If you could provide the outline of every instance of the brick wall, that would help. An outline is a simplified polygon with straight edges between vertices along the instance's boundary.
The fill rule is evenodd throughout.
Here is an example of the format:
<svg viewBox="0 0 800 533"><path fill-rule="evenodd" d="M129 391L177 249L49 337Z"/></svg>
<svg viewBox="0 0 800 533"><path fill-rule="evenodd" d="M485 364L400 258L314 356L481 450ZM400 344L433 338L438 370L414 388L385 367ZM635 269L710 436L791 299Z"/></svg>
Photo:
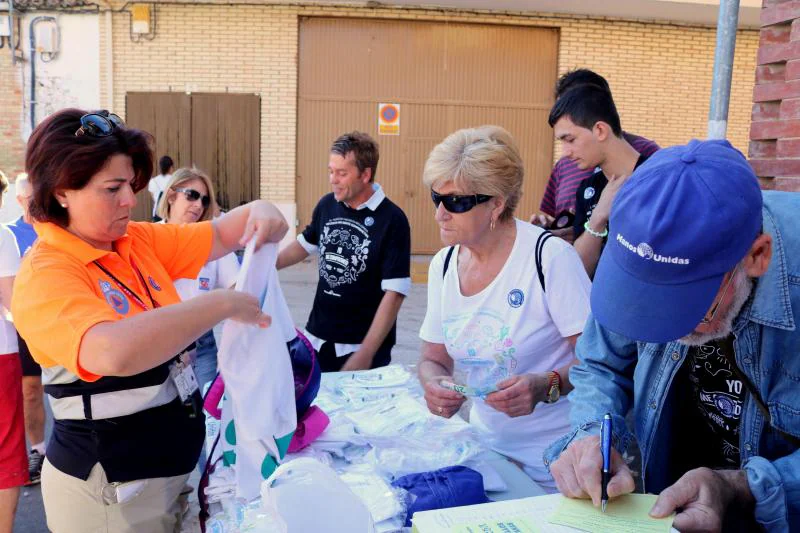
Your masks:
<svg viewBox="0 0 800 533"><path fill-rule="evenodd" d="M675 24L576 17L434 10L285 5L226 5L222 3L157 5L157 36L153 41L130 42L128 13L115 13L112 18L112 37L109 41L103 14L100 20L100 80L101 102L109 102L106 46L112 42L113 110L123 114L126 91L244 92L261 94L261 196L279 202L295 202L298 26L300 16L329 16L450 21L560 27L559 68L561 73L576 67L590 67L605 75L612 86L625 130L650 137L665 146L705 136L715 41L715 29ZM729 124L729 137L740 150L747 148L758 32L751 29L738 32ZM0 79L5 71L0 62Z"/></svg>
<svg viewBox="0 0 800 533"><path fill-rule="evenodd" d="M24 163L24 144L22 137L24 115L22 89L22 64L12 65L11 54L6 46L0 50L0 168L11 180L18 173L23 171Z"/></svg>
<svg viewBox="0 0 800 533"><path fill-rule="evenodd" d="M800 1L776 0L765 0L761 14L762 28L760 32L760 45L757 56L756 85L754 89L749 153L752 165L764 188L794 191L800 191Z"/></svg>

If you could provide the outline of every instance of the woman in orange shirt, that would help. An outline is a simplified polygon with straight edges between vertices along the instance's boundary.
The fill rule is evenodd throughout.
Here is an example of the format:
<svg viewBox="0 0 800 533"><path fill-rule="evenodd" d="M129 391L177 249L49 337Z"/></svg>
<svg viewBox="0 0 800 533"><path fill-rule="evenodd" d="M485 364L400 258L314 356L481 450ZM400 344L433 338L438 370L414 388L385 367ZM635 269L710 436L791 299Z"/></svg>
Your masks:
<svg viewBox="0 0 800 533"><path fill-rule="evenodd" d="M150 135L125 126L115 114L67 109L51 115L35 129L27 144L26 165L32 189L30 211L39 239L26 257L17 276L11 309L18 329L43 369L43 381L56 419L42 474L42 490L48 526L55 533L107 531L156 532L178 531L185 504L184 485L198 458L205 433L198 393L187 355L193 341L220 321L229 318L267 328L269 320L254 297L231 290L216 290L181 303L172 282L180 278L195 278L204 264L240 248L252 237L259 244L279 241L289 228L275 205L259 200L240 207L215 220L185 225L138 223L129 220L137 192L145 189L154 169Z"/></svg>

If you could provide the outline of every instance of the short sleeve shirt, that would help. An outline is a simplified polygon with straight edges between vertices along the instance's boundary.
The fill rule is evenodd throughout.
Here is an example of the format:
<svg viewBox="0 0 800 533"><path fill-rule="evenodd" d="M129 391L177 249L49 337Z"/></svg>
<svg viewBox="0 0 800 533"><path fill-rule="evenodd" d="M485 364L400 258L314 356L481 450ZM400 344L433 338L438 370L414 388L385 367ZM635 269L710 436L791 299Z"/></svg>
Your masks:
<svg viewBox="0 0 800 533"><path fill-rule="evenodd" d="M597 205L608 180L603 171L599 169L589 177L581 182L576 194L575 201L575 206L576 210L573 228L576 238L580 237L585 231L584 225L590 219L594 209ZM640 155L635 165L634 170L646 161L650 156Z"/></svg>
<svg viewBox="0 0 800 533"><path fill-rule="evenodd" d="M328 194L322 198L314 210L311 222L302 233L300 242L308 248L315 248L319 254L319 281L307 329L315 337L336 343L357 344L363 341L383 297L385 289L407 294L410 283L410 227L404 212L386 197L370 208L353 209ZM394 326L385 340L391 347L395 342ZM379 189L375 194L384 195Z"/></svg>
<svg viewBox="0 0 800 533"><path fill-rule="evenodd" d="M16 275L20 265L20 259L15 238L11 231L4 225L0 225L0 278L12 277ZM14 353L18 351L18 343L15 329L8 312L4 305L0 305L0 355ZM9 306L9 301L4 303Z"/></svg>
<svg viewBox="0 0 800 533"><path fill-rule="evenodd" d="M78 356L82 339L86 332L97 323L121 320L144 311L137 303L123 293L119 286L93 262L98 262L128 287L149 306L151 297L161 307L181 301L172 282L181 278L196 278L210 255L213 239L212 222L185 225L157 224L130 222L126 235L114 242L113 252L97 249L60 226L50 223L36 223L35 228L39 238L22 263L12 299L12 311L18 331L27 342L34 359L44 367L61 366L85 381L95 381L101 377L81 368ZM134 269L141 273L141 280Z"/></svg>
<svg viewBox="0 0 800 533"><path fill-rule="evenodd" d="M239 262L235 254L231 253L224 256L203 266L196 279L179 279L175 281L175 286L182 301L186 301L199 295L220 288L230 288L235 284L239 271Z"/></svg>
<svg viewBox="0 0 800 533"><path fill-rule="evenodd" d="M500 272L487 287L475 295L465 296L461 293L458 272L458 245L454 250L447 272L443 275L445 248L434 257L429 269L427 310L420 332L421 339L429 343L443 344L454 363L456 381L475 388L499 382L511 376L531 372L547 372L569 363L574 357L574 351L566 338L582 332L588 315L591 284L576 250L561 239L549 239L543 247L542 261L546 291L542 289L536 268L535 247L541 228L516 220L517 235L511 252ZM542 461L542 453L545 447L568 430L568 403L566 398L554 404L539 404L531 415L511 418L487 405L481 398L475 398L469 421L490 431L494 440L493 447L547 477Z"/></svg>

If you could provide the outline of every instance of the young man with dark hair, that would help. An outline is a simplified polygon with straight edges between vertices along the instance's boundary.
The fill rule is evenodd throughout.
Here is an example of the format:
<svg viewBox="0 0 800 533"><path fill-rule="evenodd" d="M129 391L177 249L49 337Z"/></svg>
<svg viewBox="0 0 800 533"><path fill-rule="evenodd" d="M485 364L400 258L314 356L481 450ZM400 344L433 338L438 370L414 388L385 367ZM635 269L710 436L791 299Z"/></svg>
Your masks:
<svg viewBox="0 0 800 533"><path fill-rule="evenodd" d="M560 97L551 110L548 122L554 130L555 137L562 142L563 153L580 169L590 171L597 169L590 177L582 181L577 190L575 204L574 234L576 238L574 244L583 262L589 276L593 277L608 233L607 228L613 198L625 180L649 156L642 155L623 137L619 115L610 93L597 85L580 85L570 89Z"/></svg>
<svg viewBox="0 0 800 533"><path fill-rule="evenodd" d="M552 220L546 217L556 217L565 212L575 212L576 191L581 181L591 176L593 169L581 169L571 160L567 157L561 157L553 168L540 205L540 210L547 216L543 217L532 217L532 223L540 218L540 225L547 224ZM604 77L589 69L577 69L567 73L560 77L555 86L555 95L556 101L569 89L582 85L595 85L611 94L609 84ZM659 148L657 144L648 139L622 131L622 135L636 151L646 156L650 155ZM572 243L575 237L570 227L565 230L557 230L556 234Z"/></svg>
<svg viewBox="0 0 800 533"><path fill-rule="evenodd" d="M389 364L396 335L396 319L401 305L410 288L410 227L404 212L386 197L380 185L374 183L379 157L378 146L369 135L357 131L340 136L332 145L329 158L328 173L332 192L324 196L314 209L311 222L292 244L280 252L276 265L280 269L296 264L311 254L319 254L319 281L313 306L306 328L306 335L317 350L322 371L348 371L380 367Z"/></svg>

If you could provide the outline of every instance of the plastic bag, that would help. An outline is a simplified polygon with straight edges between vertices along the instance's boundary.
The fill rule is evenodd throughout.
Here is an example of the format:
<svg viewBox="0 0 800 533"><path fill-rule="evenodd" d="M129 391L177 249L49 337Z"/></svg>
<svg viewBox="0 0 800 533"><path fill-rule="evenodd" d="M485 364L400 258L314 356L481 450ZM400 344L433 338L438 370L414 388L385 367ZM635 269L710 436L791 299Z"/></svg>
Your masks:
<svg viewBox="0 0 800 533"><path fill-rule="evenodd" d="M295 329L279 283L275 266L278 252L278 244L266 244L256 253L253 240L247 246L235 289L255 295L261 302L263 311L272 317L271 327L264 329L252 325L230 320L224 325L218 353L219 366L226 386L222 412L222 450L225 463L236 464L237 496L250 501L258 495L261 482L273 472L285 454L297 423L296 417L294 376L286 343L295 337Z"/></svg>
<svg viewBox="0 0 800 533"><path fill-rule="evenodd" d="M406 511L404 490L392 487L381 475L371 468L361 472L355 471L346 471L340 474L340 479L345 482L348 486L366 505L376 523L391 519L405 513Z"/></svg>
<svg viewBox="0 0 800 533"><path fill-rule="evenodd" d="M365 436L390 437L402 434L407 427L417 423L424 423L430 416L427 409L409 395L393 398L389 401L378 402L363 409L351 411L345 414L354 424L359 433Z"/></svg>
<svg viewBox="0 0 800 533"><path fill-rule="evenodd" d="M474 357L474 358L455 359L452 385L462 388L457 391L467 396L482 398L493 392L497 391L497 384L510 376L510 371L506 366L491 358ZM447 388L456 389L443 384Z"/></svg>
<svg viewBox="0 0 800 533"><path fill-rule="evenodd" d="M374 524L370 511L365 505L348 487L331 468L313 459L303 458L281 464L266 481L262 482L261 491L263 507L281 517L290 532L310 532L323 531L327 533L349 533L353 532L374 533Z"/></svg>
<svg viewBox="0 0 800 533"><path fill-rule="evenodd" d="M270 510L264 508L259 498L248 504L244 504L240 500L230 499L223 502L223 511L213 516L206 524L206 533L288 533L285 522Z"/></svg>

